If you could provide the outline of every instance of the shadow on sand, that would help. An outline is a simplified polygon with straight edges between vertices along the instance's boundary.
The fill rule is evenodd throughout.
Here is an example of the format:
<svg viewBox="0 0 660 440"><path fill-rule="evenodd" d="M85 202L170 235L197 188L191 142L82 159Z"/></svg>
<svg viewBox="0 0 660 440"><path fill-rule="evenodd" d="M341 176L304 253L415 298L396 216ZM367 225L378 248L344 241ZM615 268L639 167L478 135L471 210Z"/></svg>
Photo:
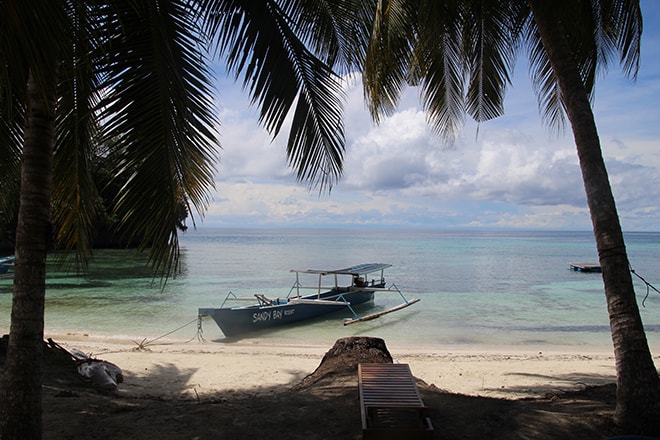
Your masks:
<svg viewBox="0 0 660 440"><path fill-rule="evenodd" d="M194 369L181 370L174 364L165 364L152 369L136 379L161 383L168 378L168 390L172 387L171 378L176 376L179 386L166 396L140 395L125 388L131 386L129 380L115 393L102 393L88 386L76 375L47 364L43 392L43 439L50 440L88 438L99 440L107 439L144 440L206 439L361 439L361 426L357 387L357 372L353 370L334 373L323 364L314 372L296 372L297 377L307 376L304 380L290 386L264 387L254 391L225 391L191 397L188 384ZM569 439L598 440L621 434L612 422L615 400L615 387L612 377L547 375L548 381L597 381L604 385L586 387L580 391L562 392L550 386L543 398L506 399L453 394L418 380L418 388L427 407L438 439ZM322 369L326 372L314 380L307 380Z"/></svg>
<svg viewBox="0 0 660 440"><path fill-rule="evenodd" d="M152 396L126 397L121 393L103 394L79 384L44 386L44 439L70 439L74 438L117 439L361 439L361 431L356 374L328 376L308 387L263 388L256 392L223 392L206 396L202 399ZM437 439L601 439L618 433L610 420L614 407L615 385L591 387L582 391L549 395L544 398L512 400L469 396L448 393L420 381L418 385L424 402L430 409L430 415ZM170 377L175 366L169 364L166 371L152 370L150 380L158 380L159 373ZM189 372L181 371L182 392Z"/></svg>
<svg viewBox="0 0 660 440"><path fill-rule="evenodd" d="M361 428L356 371L327 374L315 381L306 380L290 386L264 387L254 391L226 391L191 397L187 383L194 371L178 369L175 364L167 364L151 370L139 379L157 382L176 376L181 386L167 396L141 396L128 392L102 393L88 387L78 379L48 375L44 387L44 439L154 439L361 439ZM619 434L612 422L615 398L615 386L611 383L573 392L560 392L550 387L544 398L502 399L452 394L418 380L418 388L429 410L437 439L600 439ZM548 376L548 380L580 380L575 377ZM598 377L604 383L613 382L611 377ZM299 378L304 372L297 372Z"/></svg>

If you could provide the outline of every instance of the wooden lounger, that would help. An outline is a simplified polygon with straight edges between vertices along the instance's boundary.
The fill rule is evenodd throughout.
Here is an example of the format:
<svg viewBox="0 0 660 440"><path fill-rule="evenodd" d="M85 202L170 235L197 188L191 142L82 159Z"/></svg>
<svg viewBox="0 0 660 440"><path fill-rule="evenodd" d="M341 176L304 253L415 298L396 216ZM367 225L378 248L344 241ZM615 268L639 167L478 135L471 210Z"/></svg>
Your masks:
<svg viewBox="0 0 660 440"><path fill-rule="evenodd" d="M408 364L397 364L377 363L375 364L358 364L358 381L362 423L363 439L433 439L433 428Z"/></svg>

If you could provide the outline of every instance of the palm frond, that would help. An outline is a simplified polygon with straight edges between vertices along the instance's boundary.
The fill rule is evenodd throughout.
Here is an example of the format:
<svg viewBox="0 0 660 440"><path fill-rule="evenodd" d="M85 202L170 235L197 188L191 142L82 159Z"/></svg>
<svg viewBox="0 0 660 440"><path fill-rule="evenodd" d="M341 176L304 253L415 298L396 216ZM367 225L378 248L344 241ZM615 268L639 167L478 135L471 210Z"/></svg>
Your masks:
<svg viewBox="0 0 660 440"><path fill-rule="evenodd" d="M643 26L643 20L639 0L601 0L598 4L601 9L601 28L610 30L611 31L607 34L611 36L612 44L619 52L619 60L622 66L624 74L636 78L639 67L641 37Z"/></svg>
<svg viewBox="0 0 660 440"><path fill-rule="evenodd" d="M359 0L342 0L329 2L325 0L281 0L280 5L285 14L290 17L292 30L307 46L314 54L340 74L351 73L360 68L365 56L364 52L370 37L369 31L375 6L374 2L366 2Z"/></svg>
<svg viewBox="0 0 660 440"><path fill-rule="evenodd" d="M465 64L463 58L462 36L463 28L461 2L436 2L432 0L425 0L420 8L419 23L419 37L415 51L415 60L421 81L420 85L422 101L432 128L448 142L452 142L463 127L466 109L465 96Z"/></svg>
<svg viewBox="0 0 660 440"><path fill-rule="evenodd" d="M70 2L51 1L45 2L37 6L29 2L18 0L3 0L0 5L0 59L12 65L8 68L15 72L24 71L26 75L23 79L26 83L28 69L41 89L53 75L52 59L65 52L69 41L71 41L69 17Z"/></svg>
<svg viewBox="0 0 660 440"><path fill-rule="evenodd" d="M129 2L117 2L111 19L116 26L116 32L109 35L107 53L110 63L106 73L108 80L104 85L109 94L102 103L102 117L107 143L115 139L118 156L117 178L126 181L115 206L121 225L130 231L129 241L140 239L142 249L150 247L148 258L156 269L170 273L177 268L179 252L177 230L179 205L193 206L201 216L208 203L213 182L216 140L214 130L216 120L213 114L208 74L205 68L203 46L191 2L186 0L174 0L154 2L147 0L133 0Z"/></svg>
<svg viewBox="0 0 660 440"><path fill-rule="evenodd" d="M601 26L600 15L597 9L598 2L594 5L590 0L581 0L579 1L568 1L564 4L560 5L556 13L565 31L581 76L584 85L590 98L593 99L593 92L598 71L607 69L607 65L614 48L608 35L609 31Z"/></svg>
<svg viewBox="0 0 660 440"><path fill-rule="evenodd" d="M340 80L330 68L307 48L299 36L295 34L293 19L274 1L256 2L245 1L210 1L203 8L209 11L207 31L216 39L218 54L226 59L228 69L235 74L237 79L243 76L243 85L251 97L251 102L259 107L259 121L273 137L278 135L286 118L297 100L287 147L289 163L296 170L298 179L323 189L332 187L341 174L344 143L342 116L342 89Z"/></svg>
<svg viewBox="0 0 660 440"><path fill-rule="evenodd" d="M12 96L5 96L13 90L8 87L0 89L0 231L8 229L14 222L17 216L19 204L20 177L22 152L21 148L23 136L24 112L20 101Z"/></svg>
<svg viewBox="0 0 660 440"><path fill-rule="evenodd" d="M58 105L56 119L56 136L53 167L53 220L56 244L65 251L63 255L67 256L72 250L76 251L76 266L78 270L86 268L91 249L98 196L97 190L91 175L90 165L97 138L97 124L94 110L98 104L99 77L94 74L94 64L99 61L95 57L99 50L95 46L99 23L94 19L97 18L90 8L82 6L72 12L73 34L76 38L62 58L59 71Z"/></svg>
<svg viewBox="0 0 660 440"><path fill-rule="evenodd" d="M509 7L510 0L496 0L487 2L474 2L466 9L465 16L464 49L469 61L469 86L467 92L467 111L478 123L501 116L504 111L504 100L506 88L511 82L510 73L513 68L515 57L515 23L513 14Z"/></svg>
<svg viewBox="0 0 660 440"><path fill-rule="evenodd" d="M45 90L48 78L52 78L54 74L53 55L61 54L65 46L63 42L68 40L67 2L47 2L37 8L33 3L17 0L0 1L0 214L5 227L15 226L19 203L20 179L23 145L23 132L25 121L28 78L30 74L41 91L44 102L48 99Z"/></svg>
<svg viewBox="0 0 660 440"><path fill-rule="evenodd" d="M527 24L524 33L524 38L526 42L530 63L530 75L532 86L537 97L539 111L543 122L544 122L559 133L564 131L566 127L566 112L558 82L535 26L534 22L531 19Z"/></svg>
<svg viewBox="0 0 660 440"><path fill-rule="evenodd" d="M13 120L15 115L21 112L21 108L26 101L25 92L29 69L29 63L27 58L24 54L25 45L20 41L29 30L23 29L23 21L19 14L25 2L19 0L15 2L9 1L0 1L0 110L3 116L3 123ZM0 148L8 146L10 144L0 144Z"/></svg>
<svg viewBox="0 0 660 440"><path fill-rule="evenodd" d="M621 63L625 73L634 77L638 69L642 19L638 1L630 0L603 0L595 2L588 0L557 0L557 6L552 8L555 18L565 33L586 90L592 100L598 71L606 70L616 56ZM566 125L564 103L554 74L533 22L530 22L525 34L530 60L532 83L536 92L542 117L552 127L562 131Z"/></svg>
<svg viewBox="0 0 660 440"><path fill-rule="evenodd" d="M413 43L415 39L415 31L414 22L416 15L416 3L399 0L378 0L372 21L371 36L366 51L363 73L363 83L365 98L373 120L378 123L382 115L389 115L394 112L404 88L408 86L410 78L410 65L413 54Z"/></svg>
<svg viewBox="0 0 660 440"><path fill-rule="evenodd" d="M9 226L16 217L18 211L21 163L25 109L25 91L27 73L16 64L0 61L0 103L0 228ZM12 59L11 51L0 49L0 60ZM0 47L4 46L0 42Z"/></svg>

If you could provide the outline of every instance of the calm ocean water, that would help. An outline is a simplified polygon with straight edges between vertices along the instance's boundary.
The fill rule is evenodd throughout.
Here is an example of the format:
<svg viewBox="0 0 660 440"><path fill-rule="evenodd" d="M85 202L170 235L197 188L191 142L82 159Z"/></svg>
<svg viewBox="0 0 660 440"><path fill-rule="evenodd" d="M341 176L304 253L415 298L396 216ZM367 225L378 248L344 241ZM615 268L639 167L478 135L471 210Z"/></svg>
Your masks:
<svg viewBox="0 0 660 440"><path fill-rule="evenodd" d="M289 269L334 269L366 262L384 262L394 265L386 273L387 284L394 283L410 298L421 298L419 304L370 322L342 326L343 313L330 315L309 323L251 335L242 340L266 344L273 342L331 345L338 338L354 335L382 336L389 345L427 348L466 345L516 346L540 348L555 345L608 349L611 345L605 301L600 274L570 272L568 262L597 262L592 232L502 232L315 229L203 229L182 235L182 273L162 287L145 272L142 262L126 250L97 251L88 274L78 277L50 268L47 282L46 333L70 332L135 340L156 338L179 328L168 337L187 340L195 337L197 308L219 306L229 291L243 298L260 292L269 297L285 297L294 280ZM660 288L660 233L626 233L626 244L633 269L648 281ZM660 351L660 295L652 291L641 310L651 348ZM0 331L7 333L10 319L11 280L0 280ZM396 293L376 294L374 310L382 310L401 303ZM203 321L204 339L230 344L211 320ZM646 286L636 279L635 284L640 305L646 294Z"/></svg>

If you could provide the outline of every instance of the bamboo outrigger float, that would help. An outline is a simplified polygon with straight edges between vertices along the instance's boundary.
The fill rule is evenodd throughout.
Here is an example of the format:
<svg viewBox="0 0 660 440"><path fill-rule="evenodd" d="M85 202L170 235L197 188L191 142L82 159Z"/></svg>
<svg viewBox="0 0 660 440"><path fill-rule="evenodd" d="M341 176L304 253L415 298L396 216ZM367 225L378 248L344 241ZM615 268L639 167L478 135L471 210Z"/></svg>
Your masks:
<svg viewBox="0 0 660 440"><path fill-rule="evenodd" d="M257 330L296 322L347 309L353 316L344 320L344 325L375 319L386 314L403 309L419 301L419 299L408 300L394 284L387 288L383 271L392 265L381 263L369 263L336 270L290 270L297 277L286 298L271 299L262 294L255 294L256 304L236 307L225 307L226 302L246 299L237 297L230 291L219 308L199 308L199 317L210 316L220 328L225 336L230 337ZM375 292L397 292L403 299L403 303L393 308L364 316L360 316L353 306L373 302ZM304 276L316 276L317 282L314 286L304 285L300 278ZM331 285L323 285L328 276L334 281ZM340 284L341 279L346 279L345 284ZM305 294L309 289L313 292Z"/></svg>

